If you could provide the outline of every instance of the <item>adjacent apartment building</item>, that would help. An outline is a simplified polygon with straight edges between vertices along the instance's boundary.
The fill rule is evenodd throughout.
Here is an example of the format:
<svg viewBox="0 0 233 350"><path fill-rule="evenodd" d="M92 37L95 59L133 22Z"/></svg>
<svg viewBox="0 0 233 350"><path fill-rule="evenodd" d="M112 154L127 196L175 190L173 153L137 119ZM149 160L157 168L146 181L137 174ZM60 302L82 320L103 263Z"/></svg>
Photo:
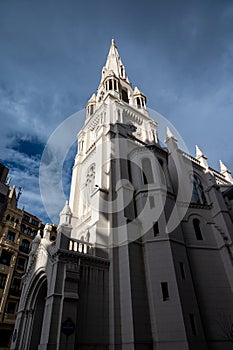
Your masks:
<svg viewBox="0 0 233 350"><path fill-rule="evenodd" d="M19 303L22 287L22 276L25 274L32 240L36 235L38 230L42 228L42 222L35 216L18 207L18 202L21 192L21 188L17 189L8 185L7 175L9 169L0 163L0 222L0 349L8 349L11 341Z"/></svg>

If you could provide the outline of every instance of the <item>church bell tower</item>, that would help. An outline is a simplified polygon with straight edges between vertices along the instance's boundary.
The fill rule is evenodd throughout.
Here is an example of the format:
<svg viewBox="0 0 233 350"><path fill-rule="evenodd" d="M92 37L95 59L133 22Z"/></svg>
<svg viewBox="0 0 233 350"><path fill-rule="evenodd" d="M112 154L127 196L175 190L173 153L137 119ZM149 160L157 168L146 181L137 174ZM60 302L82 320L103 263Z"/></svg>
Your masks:
<svg viewBox="0 0 233 350"><path fill-rule="evenodd" d="M128 205L128 216L125 220L134 218L133 207L128 202L133 195L133 188L129 176L129 163L128 154L132 149L141 145L158 143L157 134L157 123L150 118L146 108L146 97L136 86L133 90L124 66L119 55L115 42L112 40L106 63L102 70L101 80L96 93L92 95L86 106L86 117L85 124L78 135L78 149L73 170L70 198L69 202L72 213L72 237L80 239L86 237L88 232L88 239L99 252L98 254L104 253L107 248L124 242L115 241L117 233L116 231L119 207L124 208Z"/></svg>

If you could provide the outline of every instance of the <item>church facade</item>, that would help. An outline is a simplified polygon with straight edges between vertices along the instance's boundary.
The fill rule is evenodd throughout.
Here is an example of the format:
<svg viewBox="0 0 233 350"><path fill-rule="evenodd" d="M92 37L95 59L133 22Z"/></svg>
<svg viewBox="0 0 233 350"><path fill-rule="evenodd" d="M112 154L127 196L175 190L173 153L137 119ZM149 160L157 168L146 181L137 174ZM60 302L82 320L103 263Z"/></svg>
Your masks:
<svg viewBox="0 0 233 350"><path fill-rule="evenodd" d="M212 349L216 350L233 349L233 180L230 172L222 162L220 172L209 167L207 158L197 146L195 158L179 149L176 136L168 129L164 146L160 143L158 132L158 123L150 117L146 105L146 97L137 87L133 89L113 40L97 92L87 103L85 124L78 135L78 149L73 168L70 198L60 214L60 221L56 235L49 224L44 227L43 239L39 232L33 242L23 288L11 349L68 350L165 350Z"/></svg>

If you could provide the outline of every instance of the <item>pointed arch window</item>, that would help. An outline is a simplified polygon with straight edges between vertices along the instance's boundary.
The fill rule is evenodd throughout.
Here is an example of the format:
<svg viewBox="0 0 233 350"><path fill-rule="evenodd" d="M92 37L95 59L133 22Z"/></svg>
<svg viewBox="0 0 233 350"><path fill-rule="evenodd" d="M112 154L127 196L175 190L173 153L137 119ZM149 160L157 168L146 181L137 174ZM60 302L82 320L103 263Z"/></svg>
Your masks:
<svg viewBox="0 0 233 350"><path fill-rule="evenodd" d="M94 112L94 105L92 103L89 108L90 108L90 114L91 116Z"/></svg>
<svg viewBox="0 0 233 350"><path fill-rule="evenodd" d="M122 88L122 99L124 102L129 103L128 94L128 90L124 88Z"/></svg>
<svg viewBox="0 0 233 350"><path fill-rule="evenodd" d="M109 90L113 90L112 81L113 80L109 80Z"/></svg>
<svg viewBox="0 0 233 350"><path fill-rule="evenodd" d="M121 73L121 77L124 78L125 77L125 73L124 68L123 66L120 67Z"/></svg>
<svg viewBox="0 0 233 350"><path fill-rule="evenodd" d="M194 219L193 220L193 225L196 236L196 239L199 240L203 240L203 237L200 226L200 220L196 218Z"/></svg>
<svg viewBox="0 0 233 350"><path fill-rule="evenodd" d="M150 159L146 158L143 158L142 161L142 169L143 181L144 185L148 184L152 184L154 182L153 179L153 174L152 170L151 163Z"/></svg>
<svg viewBox="0 0 233 350"><path fill-rule="evenodd" d="M140 110L141 106L141 102L139 97L136 98L137 106Z"/></svg>
<svg viewBox="0 0 233 350"><path fill-rule="evenodd" d="M117 91L117 82L114 78L114 82L113 80L114 84L114 90Z"/></svg>
<svg viewBox="0 0 233 350"><path fill-rule="evenodd" d="M207 204L207 201L205 195L204 189L200 179L195 175L192 176L193 190L193 199L195 203L199 204L203 204L203 205Z"/></svg>

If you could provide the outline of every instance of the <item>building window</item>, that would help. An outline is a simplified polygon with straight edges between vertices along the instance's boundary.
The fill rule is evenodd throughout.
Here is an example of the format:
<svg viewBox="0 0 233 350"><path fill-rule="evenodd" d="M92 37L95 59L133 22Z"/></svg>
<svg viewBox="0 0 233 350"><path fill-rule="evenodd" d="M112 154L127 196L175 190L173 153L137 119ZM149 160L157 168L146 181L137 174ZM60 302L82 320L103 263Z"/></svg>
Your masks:
<svg viewBox="0 0 233 350"><path fill-rule="evenodd" d="M143 178L143 183L146 184L152 184L153 182L153 174L150 160L147 158L143 158L142 161Z"/></svg>
<svg viewBox="0 0 233 350"><path fill-rule="evenodd" d="M184 264L185 263L181 262L179 263L181 276L184 281L186 278L185 269Z"/></svg>
<svg viewBox="0 0 233 350"><path fill-rule="evenodd" d="M203 240L202 232L201 231L200 226L200 222L199 220L195 218L194 220L193 218L193 225L196 236L196 239L199 240Z"/></svg>
<svg viewBox="0 0 233 350"><path fill-rule="evenodd" d="M31 234L31 228L27 227L24 232L28 235L30 236Z"/></svg>
<svg viewBox="0 0 233 350"><path fill-rule="evenodd" d="M25 253L29 253L30 242L28 240L24 239L23 239L21 243L21 246L19 247L20 251L24 252Z"/></svg>
<svg viewBox="0 0 233 350"><path fill-rule="evenodd" d="M27 261L23 258L18 258L17 265L16 269L17 268L19 270L24 271L25 267L25 262Z"/></svg>
<svg viewBox="0 0 233 350"><path fill-rule="evenodd" d="M141 106L141 102L139 97L136 98L137 106L140 110Z"/></svg>
<svg viewBox="0 0 233 350"><path fill-rule="evenodd" d="M8 231L7 238L9 241L14 241L15 239L15 233L11 231Z"/></svg>
<svg viewBox="0 0 233 350"><path fill-rule="evenodd" d="M127 89L122 89L122 100L127 103L129 103L128 94L128 93Z"/></svg>
<svg viewBox="0 0 233 350"><path fill-rule="evenodd" d="M26 228L25 225L22 224L20 227L20 230L23 234Z"/></svg>
<svg viewBox="0 0 233 350"><path fill-rule="evenodd" d="M8 302L6 310L7 313L14 314L15 312L16 306L16 302Z"/></svg>
<svg viewBox="0 0 233 350"><path fill-rule="evenodd" d="M169 300L169 296L168 283L166 282L161 282L161 286L163 301L165 301Z"/></svg>
<svg viewBox="0 0 233 350"><path fill-rule="evenodd" d="M12 282L10 290L10 294L14 295L15 296L19 296L21 291L21 279L17 278L14 278Z"/></svg>
<svg viewBox="0 0 233 350"><path fill-rule="evenodd" d="M109 80L109 90L113 90L112 81L113 80Z"/></svg>
<svg viewBox="0 0 233 350"><path fill-rule="evenodd" d="M32 220L31 222L32 224L33 225L37 227L39 226L39 222L33 219Z"/></svg>
<svg viewBox="0 0 233 350"><path fill-rule="evenodd" d="M23 220L29 222L30 221L30 217L28 215L24 215L23 218Z"/></svg>
<svg viewBox="0 0 233 350"><path fill-rule="evenodd" d="M10 216L9 213L6 217L6 220L9 221L10 220Z"/></svg>
<svg viewBox="0 0 233 350"><path fill-rule="evenodd" d="M207 202L204 191L203 186L199 178L195 175L192 176L193 188L193 199L195 203L199 204L203 204L203 205L207 204Z"/></svg>
<svg viewBox="0 0 233 350"><path fill-rule="evenodd" d="M154 222L153 227L153 232L155 237L159 235L159 227L158 222Z"/></svg>
<svg viewBox="0 0 233 350"><path fill-rule="evenodd" d="M2 249L2 253L0 259L0 264L4 264L5 265L10 266L11 256L12 258L12 253L7 252L9 251L3 250Z"/></svg>
<svg viewBox="0 0 233 350"><path fill-rule="evenodd" d="M7 275L5 274L0 273L0 288L4 288L5 286Z"/></svg>
<svg viewBox="0 0 233 350"><path fill-rule="evenodd" d="M192 333L195 337L197 335L197 331L195 319L194 314L189 314L190 323L192 332Z"/></svg>
<svg viewBox="0 0 233 350"><path fill-rule="evenodd" d="M90 105L90 114L91 116L94 112L94 105Z"/></svg>

